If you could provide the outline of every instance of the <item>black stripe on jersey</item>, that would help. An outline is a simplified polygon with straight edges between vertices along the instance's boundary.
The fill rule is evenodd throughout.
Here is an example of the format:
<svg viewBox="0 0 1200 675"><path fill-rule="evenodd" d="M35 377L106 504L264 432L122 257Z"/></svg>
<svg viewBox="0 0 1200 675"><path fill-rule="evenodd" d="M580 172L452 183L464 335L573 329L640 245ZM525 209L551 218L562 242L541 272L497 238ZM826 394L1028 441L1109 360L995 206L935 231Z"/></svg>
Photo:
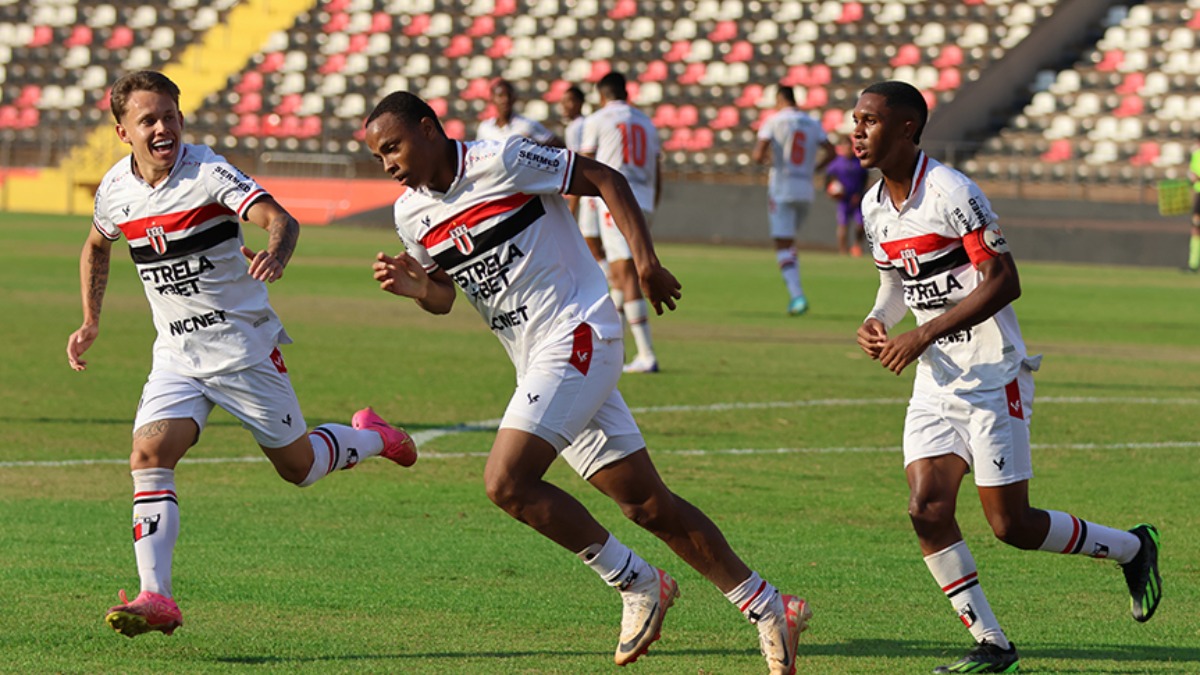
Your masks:
<svg viewBox="0 0 1200 675"><path fill-rule="evenodd" d="M945 594L947 598L951 598L969 589L979 585L978 579L976 578Z"/></svg>
<svg viewBox="0 0 1200 675"><path fill-rule="evenodd" d="M486 253L519 234L547 212L540 197L534 197L515 213L480 235L473 238L474 248L469 255L464 255L456 247L451 246L432 256L441 268L450 270Z"/></svg>
<svg viewBox="0 0 1200 675"><path fill-rule="evenodd" d="M895 269L899 272L904 280L922 280L941 273L947 272L970 263L970 258L965 248L961 246L935 259L919 261L919 273L913 276L908 273L902 263L895 265Z"/></svg>
<svg viewBox="0 0 1200 675"><path fill-rule="evenodd" d="M225 221L198 234L180 239L170 240L165 253L160 255L149 245L130 247L130 255L135 263L145 264L187 256L204 251L228 240L239 237L239 224L235 221Z"/></svg>

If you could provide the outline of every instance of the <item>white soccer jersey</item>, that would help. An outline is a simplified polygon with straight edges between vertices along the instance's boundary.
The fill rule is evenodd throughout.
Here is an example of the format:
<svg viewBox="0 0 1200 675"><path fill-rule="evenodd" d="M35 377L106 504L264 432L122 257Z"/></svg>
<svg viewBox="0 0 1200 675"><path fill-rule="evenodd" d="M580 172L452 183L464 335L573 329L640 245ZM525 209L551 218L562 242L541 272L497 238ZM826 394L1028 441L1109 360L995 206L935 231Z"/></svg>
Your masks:
<svg viewBox="0 0 1200 675"><path fill-rule="evenodd" d="M564 142L567 148L575 152L582 152L582 147L583 137L586 120L586 116L579 116L569 122L564 131Z"/></svg>
<svg viewBox="0 0 1200 675"><path fill-rule="evenodd" d="M769 196L776 201L811 201L814 197L814 169L817 151L827 137L819 121L797 108L791 107L779 111L764 122L758 131L758 139L771 141L773 163L769 176Z"/></svg>
<svg viewBox="0 0 1200 675"><path fill-rule="evenodd" d="M530 118L514 113L508 125L500 126L496 117L490 118L482 121L477 128L476 140L502 140L511 136L518 136L530 139L540 144L549 144L555 139L554 134L547 129L544 125Z"/></svg>
<svg viewBox="0 0 1200 675"><path fill-rule="evenodd" d="M625 176L642 210L653 213L660 146L657 129L647 115L624 101L616 100L609 102L602 108L586 118L582 143L582 152L594 156L600 162L615 169Z"/></svg>
<svg viewBox="0 0 1200 675"><path fill-rule="evenodd" d="M201 377L243 369L265 360L277 344L290 342L269 302L266 285L248 275L248 263L240 249L243 241L239 218L245 219L249 207L269 193L206 146L185 144L168 179L153 188L134 173L132 156L119 161L106 173L95 195L94 226L106 238L114 241L124 234L151 307L158 335L154 345L154 365L190 377Z"/></svg>
<svg viewBox="0 0 1200 675"><path fill-rule="evenodd" d="M502 343L521 374L528 358L543 341L569 335L580 323L587 322L602 340L622 337L622 324L609 298L606 280L586 247L562 195L569 186L574 168L574 152L541 146L518 136L499 141L459 143L456 177L445 194L424 188L407 190L395 203L396 230L409 253L430 272L440 268L448 273Z"/></svg>
<svg viewBox="0 0 1200 675"><path fill-rule="evenodd" d="M978 185L962 174L921 153L918 158L911 193L897 210L881 180L868 191L862 202L864 225L877 267L882 271L893 271L902 277L905 303L921 325L951 309L976 288L982 277L974 265L1009 251L994 212ZM956 391L1003 388L1013 381L1027 355L1014 310L1010 304L979 324L936 340L920 357L917 375L928 374L940 386Z"/></svg>

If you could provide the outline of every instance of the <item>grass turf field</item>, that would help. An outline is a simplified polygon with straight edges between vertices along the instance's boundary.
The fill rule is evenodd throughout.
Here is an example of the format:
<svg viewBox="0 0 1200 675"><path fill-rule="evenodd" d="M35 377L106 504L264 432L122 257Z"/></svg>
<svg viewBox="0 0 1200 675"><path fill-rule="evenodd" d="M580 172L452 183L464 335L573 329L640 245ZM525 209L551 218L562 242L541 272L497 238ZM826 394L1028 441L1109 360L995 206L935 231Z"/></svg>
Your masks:
<svg viewBox="0 0 1200 675"><path fill-rule="evenodd" d="M307 229L286 276L272 288L273 302L296 342L284 352L309 423L346 420L367 403L422 437L423 458L409 471L377 459L301 491L277 478L246 431L219 409L176 476L183 521L173 583L186 623L175 635L116 636L101 621L119 588L138 589L129 531L131 486L126 463L132 416L149 364L154 329L124 243L117 243L101 331L84 374L66 366L65 339L79 324L78 255L88 220L1 214L0 224L0 333L6 352L0 363L0 580L9 608L0 614L0 672L209 672L612 673L620 600L576 559L492 507L482 490L482 469L492 433L459 427L500 417L513 384L503 350L464 300L444 318L376 290L369 268L374 251L399 249L390 230ZM799 669L816 673L922 672L962 655L970 638L927 572L908 522L899 440L911 371L896 378L858 352L852 333L874 298L877 278L869 261L801 254L812 311L800 319L784 316L786 298L770 251L671 245L659 252L685 286L680 311L652 323L664 373L623 378L622 387L668 484L713 517L748 563L784 590L809 598L816 616L801 641ZM1046 354L1035 403L1033 503L1117 527L1152 521L1162 530L1165 601L1148 625L1132 621L1121 573L1112 562L1013 550L991 538L968 480L959 515L992 604L1031 672L1175 672L1200 670L1200 526L1195 489L1200 483L1200 391L1196 279L1165 270L1018 263L1026 295L1016 305L1031 352ZM549 476L579 498L623 540L677 577L683 593L651 653L627 670L639 673L761 673L756 633L710 585L561 464ZM252 248L266 239L258 231L246 233Z"/></svg>

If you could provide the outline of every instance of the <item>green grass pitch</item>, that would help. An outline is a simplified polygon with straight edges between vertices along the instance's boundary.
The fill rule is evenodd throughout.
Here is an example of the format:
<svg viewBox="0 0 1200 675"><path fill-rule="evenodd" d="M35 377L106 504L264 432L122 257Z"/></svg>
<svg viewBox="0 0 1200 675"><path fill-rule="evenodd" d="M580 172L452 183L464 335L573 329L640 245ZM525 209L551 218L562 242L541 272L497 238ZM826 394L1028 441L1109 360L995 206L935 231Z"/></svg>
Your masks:
<svg viewBox="0 0 1200 675"><path fill-rule="evenodd" d="M390 229L307 228L285 277L271 288L273 303L296 342L284 351L309 423L344 421L366 404L423 437L423 458L409 471L377 459L301 491L277 478L246 431L220 410L176 474L183 528L176 555L175 589L186 624L174 635L116 636L101 620L120 588L138 588L130 537L129 433L154 338L149 311L123 242L117 244L99 338L81 375L67 367L64 341L80 322L78 254L89 227L87 219L0 215L0 585L7 598L0 616L0 672L616 673L611 659L619 623L620 599L573 557L492 507L482 489L482 468L493 433L458 426L499 418L513 387L513 372L499 345L464 300L448 317L435 317L376 289L369 267L375 251L400 249ZM809 598L816 616L800 643L800 670L813 673L920 673L962 655L970 639L926 570L905 513L907 496L898 447L911 371L896 378L858 352L853 332L873 301L878 279L869 261L801 253L810 314L792 318L769 250L663 245L659 254L684 284L680 309L652 321L663 373L623 378L622 387L668 485L712 515L747 562L782 589ZM1046 354L1035 402L1033 503L1122 528L1153 521L1162 530L1165 601L1151 623L1134 623L1120 572L1112 562L1012 550L991 537L968 479L959 515L993 607L1022 654L1026 673L1200 672L1200 281L1168 270L1021 263L1024 297L1015 305L1031 352ZM668 617L662 638L628 673L754 673L763 671L755 631L711 586L562 465L550 477L578 497L624 541L679 578L683 596ZM266 239L255 230L246 234L252 248Z"/></svg>

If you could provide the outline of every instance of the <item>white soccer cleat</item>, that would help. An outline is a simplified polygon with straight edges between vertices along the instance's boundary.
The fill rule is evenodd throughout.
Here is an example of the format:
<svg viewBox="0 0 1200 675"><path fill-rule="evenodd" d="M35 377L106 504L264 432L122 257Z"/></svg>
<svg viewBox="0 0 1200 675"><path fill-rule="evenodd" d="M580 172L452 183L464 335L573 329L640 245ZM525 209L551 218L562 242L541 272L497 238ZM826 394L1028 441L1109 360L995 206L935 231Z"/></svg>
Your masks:
<svg viewBox="0 0 1200 675"><path fill-rule="evenodd" d="M659 368L656 359L645 359L638 357L623 367L623 373L655 373L659 372Z"/></svg>
<svg viewBox="0 0 1200 675"><path fill-rule="evenodd" d="M655 569L655 578L643 588L638 590L621 591L624 607L623 611L620 636L614 659L617 665L623 666L633 662L648 651L650 645L661 637L661 629L666 612L679 595L678 585L672 577L661 569Z"/></svg>
<svg viewBox="0 0 1200 675"><path fill-rule="evenodd" d="M767 662L771 675L794 675L796 671L796 654L799 634L807 629L807 624L812 615L812 611L804 599L789 595L782 595L780 605L783 612L775 611L759 619L756 623L760 639L760 649Z"/></svg>

